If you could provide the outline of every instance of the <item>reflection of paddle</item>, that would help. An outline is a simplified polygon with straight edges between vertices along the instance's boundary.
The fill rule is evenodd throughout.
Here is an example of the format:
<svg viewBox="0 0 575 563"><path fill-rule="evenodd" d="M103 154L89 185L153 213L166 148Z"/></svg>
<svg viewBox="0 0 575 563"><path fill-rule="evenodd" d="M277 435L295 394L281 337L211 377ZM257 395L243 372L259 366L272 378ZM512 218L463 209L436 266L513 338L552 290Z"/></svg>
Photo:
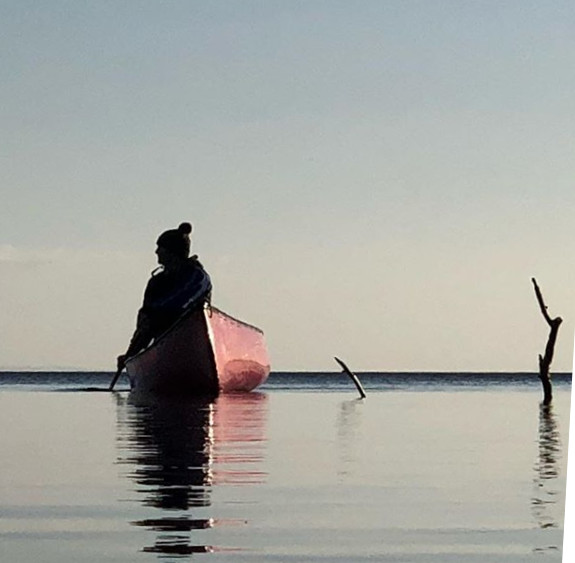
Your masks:
<svg viewBox="0 0 575 563"><path fill-rule="evenodd" d="M117 381L123 370L124 366L122 365L120 368L119 366L111 382L109 387L109 391L113 391L113 389Z"/></svg>
<svg viewBox="0 0 575 563"><path fill-rule="evenodd" d="M366 394L361 383L358 378L347 366L343 361L336 357L334 359L339 363L345 373L350 376L356 387L362 399L366 398Z"/></svg>

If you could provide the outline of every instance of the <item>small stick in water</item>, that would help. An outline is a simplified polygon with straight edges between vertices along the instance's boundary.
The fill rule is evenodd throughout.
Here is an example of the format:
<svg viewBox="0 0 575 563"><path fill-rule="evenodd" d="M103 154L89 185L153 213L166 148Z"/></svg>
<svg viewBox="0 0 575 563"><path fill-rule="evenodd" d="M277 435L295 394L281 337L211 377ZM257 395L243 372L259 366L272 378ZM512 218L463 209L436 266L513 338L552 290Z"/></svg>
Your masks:
<svg viewBox="0 0 575 563"><path fill-rule="evenodd" d="M352 372L343 361L336 357L334 358L344 370L342 371L348 374L354 383L362 399L366 398L366 394L362 385L357 375Z"/></svg>

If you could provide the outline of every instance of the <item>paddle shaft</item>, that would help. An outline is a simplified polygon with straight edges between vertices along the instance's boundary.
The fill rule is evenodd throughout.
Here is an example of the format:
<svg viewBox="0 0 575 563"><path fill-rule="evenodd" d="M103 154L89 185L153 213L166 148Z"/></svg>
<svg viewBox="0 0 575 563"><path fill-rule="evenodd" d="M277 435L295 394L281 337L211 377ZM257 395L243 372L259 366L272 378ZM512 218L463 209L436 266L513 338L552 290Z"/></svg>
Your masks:
<svg viewBox="0 0 575 563"><path fill-rule="evenodd" d="M115 385L124 368L124 366L118 368L111 382L109 387L109 391L113 391Z"/></svg>

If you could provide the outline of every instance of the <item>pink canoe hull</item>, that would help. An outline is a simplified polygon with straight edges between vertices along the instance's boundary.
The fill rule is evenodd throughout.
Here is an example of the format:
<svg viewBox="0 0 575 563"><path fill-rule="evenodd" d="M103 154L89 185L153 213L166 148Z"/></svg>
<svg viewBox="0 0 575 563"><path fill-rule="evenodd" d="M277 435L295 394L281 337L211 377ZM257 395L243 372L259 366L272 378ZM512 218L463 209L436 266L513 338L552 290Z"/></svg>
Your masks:
<svg viewBox="0 0 575 563"><path fill-rule="evenodd" d="M126 362L126 367L133 390L149 393L175 392L198 395L250 391L264 383L270 373L270 364L263 333L257 328L236 319L212 307L192 312L159 338L149 347Z"/></svg>

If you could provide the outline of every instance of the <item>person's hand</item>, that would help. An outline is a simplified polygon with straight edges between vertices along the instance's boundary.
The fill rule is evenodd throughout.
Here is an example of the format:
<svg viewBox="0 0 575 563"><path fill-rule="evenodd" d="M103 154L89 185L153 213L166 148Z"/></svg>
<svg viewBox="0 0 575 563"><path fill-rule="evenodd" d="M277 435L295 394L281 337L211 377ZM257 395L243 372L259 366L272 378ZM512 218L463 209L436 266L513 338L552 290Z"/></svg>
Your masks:
<svg viewBox="0 0 575 563"><path fill-rule="evenodd" d="M125 363L127 356L124 354L117 356L117 367L118 371L120 371L125 368Z"/></svg>

